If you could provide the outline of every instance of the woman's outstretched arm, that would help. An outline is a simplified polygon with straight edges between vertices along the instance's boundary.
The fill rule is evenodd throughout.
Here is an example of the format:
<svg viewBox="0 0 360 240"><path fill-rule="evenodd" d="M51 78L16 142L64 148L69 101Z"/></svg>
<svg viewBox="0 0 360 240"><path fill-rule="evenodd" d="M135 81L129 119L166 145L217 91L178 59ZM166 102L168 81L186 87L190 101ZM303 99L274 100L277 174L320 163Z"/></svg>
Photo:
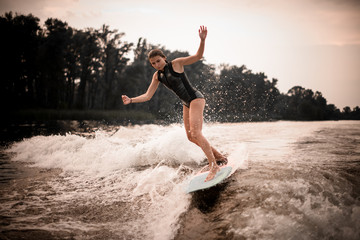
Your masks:
<svg viewBox="0 0 360 240"><path fill-rule="evenodd" d="M203 56L204 51L205 47L205 40L207 36L207 29L205 26L201 26L199 30L200 44L200 45L196 54L191 56L178 58L172 61L175 66L174 66L176 69L183 68L183 66L192 64L200 60ZM182 69L181 73L183 71Z"/></svg>
<svg viewBox="0 0 360 240"><path fill-rule="evenodd" d="M147 90L146 93L143 94L139 96L132 98L127 97L129 96L123 95L122 96L122 100L125 106L126 105L132 103L139 103L149 101L152 97L156 91L159 85L159 82L157 78L157 72L155 72L153 76L152 81Z"/></svg>

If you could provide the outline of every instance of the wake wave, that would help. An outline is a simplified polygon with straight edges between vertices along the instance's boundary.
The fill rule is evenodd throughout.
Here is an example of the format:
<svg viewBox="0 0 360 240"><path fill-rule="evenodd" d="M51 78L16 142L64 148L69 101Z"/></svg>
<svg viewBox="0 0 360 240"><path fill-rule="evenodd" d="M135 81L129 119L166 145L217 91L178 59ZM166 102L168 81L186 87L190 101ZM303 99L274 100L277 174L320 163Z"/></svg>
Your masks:
<svg viewBox="0 0 360 240"><path fill-rule="evenodd" d="M150 239L172 239L179 226L178 220L181 214L186 211L190 204L190 195L185 194L185 189L193 173L198 170L205 157L200 148L187 140L184 128L179 125L164 126L152 125L131 127L122 127L112 135L103 131L98 131L93 138L87 138L73 134L33 137L14 144L6 151L15 153L12 160L27 163L31 166L36 167L62 170L59 178L55 178L49 183L57 194L56 198L52 199L59 206L69 207L75 203L82 206L93 205L107 207L98 214L118 214L118 220L108 223L112 231L118 231L119 237L126 233L133 239L134 234L138 237L145 236ZM106 213L108 207L116 205L119 201L126 206L127 211ZM236 155L243 154L239 167L245 168L245 147L241 146L237 150ZM73 232L74 225L70 218L68 222L61 223ZM57 230L53 223L46 223L43 228L52 231ZM224 149L232 149L236 146L228 144ZM130 223L132 232L128 232ZM228 157L237 157L233 154Z"/></svg>
<svg viewBox="0 0 360 240"><path fill-rule="evenodd" d="M110 136L103 132L97 132L94 138L90 139L72 134L68 134L64 136L57 135L49 136L37 136L12 145L8 151L17 153L12 160L17 161L31 163L32 166L46 168L60 168L65 171L80 171L86 174L90 174L105 175L117 170L132 167L153 165L163 161L171 162L175 164L190 163L199 163L204 159L204 155L200 149L186 139L184 131L180 126L173 126L168 129L164 127L152 126L152 129L147 126L142 129L138 129L142 127L126 128L122 128L112 136Z"/></svg>

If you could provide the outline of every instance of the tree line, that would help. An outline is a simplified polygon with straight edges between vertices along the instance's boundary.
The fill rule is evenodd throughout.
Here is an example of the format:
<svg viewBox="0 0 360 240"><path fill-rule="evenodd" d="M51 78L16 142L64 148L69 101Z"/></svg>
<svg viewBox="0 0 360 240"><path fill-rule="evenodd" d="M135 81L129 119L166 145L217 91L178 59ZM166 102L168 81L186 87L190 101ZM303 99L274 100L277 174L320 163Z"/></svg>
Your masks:
<svg viewBox="0 0 360 240"><path fill-rule="evenodd" d="M136 96L144 93L149 85L154 71L147 58L147 53L154 48L161 48L169 60L184 56L189 56L189 52L171 51L162 46L151 44L141 37L136 44L123 41L123 33L104 24L100 29L89 28L80 30L70 27L66 22L50 17L41 27L39 18L32 15L20 15L9 12L0 17L0 26L3 36L0 41L1 53L1 94L0 92L2 109L9 112L21 109L64 109L97 110L130 109L134 111L148 111L159 119L177 121L182 106L179 100L169 91L161 85L150 102L123 106L120 95ZM214 121L239 121L288 120L321 120L360 119L360 110L358 106L352 109L346 107L341 111L333 104L328 104L323 94L296 85L286 93L280 93L277 87L277 79L270 79L263 73L254 73L244 65L240 66L220 65L220 72L216 71L216 67L201 60L185 69L193 85L205 95L207 100L206 117ZM127 56L133 55L132 60Z"/></svg>

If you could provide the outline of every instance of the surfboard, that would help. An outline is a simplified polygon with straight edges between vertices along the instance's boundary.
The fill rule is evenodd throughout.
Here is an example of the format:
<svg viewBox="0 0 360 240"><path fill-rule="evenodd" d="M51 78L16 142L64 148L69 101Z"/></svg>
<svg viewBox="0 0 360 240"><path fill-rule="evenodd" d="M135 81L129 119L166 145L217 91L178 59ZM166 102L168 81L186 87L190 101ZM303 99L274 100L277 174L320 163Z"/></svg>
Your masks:
<svg viewBox="0 0 360 240"><path fill-rule="evenodd" d="M246 169L247 167L246 158L247 160L247 150L245 144L240 144L235 146L233 151L231 151L227 158L228 160L227 165L220 166L220 170L211 181L205 182L205 180L209 172L204 170L204 168L197 172L192 178L186 188L186 192L189 193L201 190L210 188L220 183L233 174L237 169L241 168Z"/></svg>
<svg viewBox="0 0 360 240"><path fill-rule="evenodd" d="M232 170L231 166L224 165L226 166L221 167L220 171L218 172L212 180L205 182L206 177L209 173L209 171L204 172L200 172L194 177L193 177L188 186L186 192L189 193L205 189L210 188L220 183L226 178L228 177Z"/></svg>

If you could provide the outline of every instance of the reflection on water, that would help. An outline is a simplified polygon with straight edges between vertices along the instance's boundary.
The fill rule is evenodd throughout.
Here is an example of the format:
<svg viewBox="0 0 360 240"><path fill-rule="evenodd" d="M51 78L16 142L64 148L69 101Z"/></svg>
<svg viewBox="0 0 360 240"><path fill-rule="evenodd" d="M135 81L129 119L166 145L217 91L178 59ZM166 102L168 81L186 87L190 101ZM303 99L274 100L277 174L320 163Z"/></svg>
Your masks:
<svg viewBox="0 0 360 240"><path fill-rule="evenodd" d="M76 122L67 122L63 130L57 131L63 135L53 135L36 130L37 136L19 141L1 150L0 161L1 172L0 185L0 238L16 239L33 237L37 239L333 239L360 239L360 122L352 121L334 122L286 122L219 124L205 124L204 133L216 148L236 156L239 161L239 169L222 184L208 190L185 195L185 188L192 174L205 163L203 153L195 146L187 141L183 126L176 124L167 126L155 125L129 126L100 126L95 122L82 125Z"/></svg>

